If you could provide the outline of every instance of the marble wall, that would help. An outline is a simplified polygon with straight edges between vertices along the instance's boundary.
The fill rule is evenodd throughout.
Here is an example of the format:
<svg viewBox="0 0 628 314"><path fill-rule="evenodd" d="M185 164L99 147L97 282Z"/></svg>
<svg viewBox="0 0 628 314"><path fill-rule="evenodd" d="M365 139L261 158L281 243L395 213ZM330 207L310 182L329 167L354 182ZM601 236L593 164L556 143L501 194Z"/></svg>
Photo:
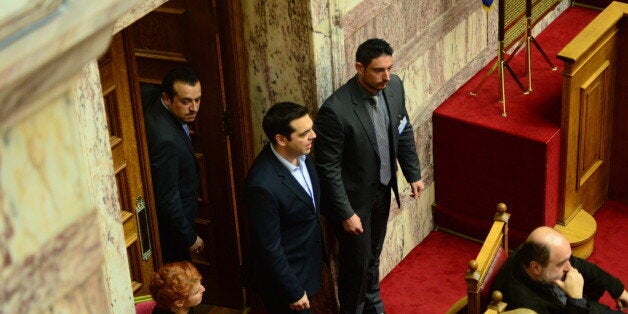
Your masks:
<svg viewBox="0 0 628 314"><path fill-rule="evenodd" d="M316 109L316 96L314 68L315 61L312 56L312 31L310 9L307 1L264 0L256 1L242 0L242 5L244 20L244 34L248 65L249 87L254 133L255 152L259 152L266 140L261 127L262 118L267 109L277 102L284 101L292 101L306 106L312 109Z"/></svg>
<svg viewBox="0 0 628 314"><path fill-rule="evenodd" d="M130 313L134 312L133 292L131 288L131 284L123 226L120 219L120 208L114 174L111 148L97 62L93 60L83 68L79 79L73 88L74 112L80 131L79 138L88 167L86 173L89 178L89 194L97 210L97 223L99 227L99 235L103 245L104 257L104 263L100 270L109 294L109 305L114 313Z"/></svg>
<svg viewBox="0 0 628 314"><path fill-rule="evenodd" d="M88 170L80 146L76 145L80 138L71 126L75 125L73 104L70 92L58 98L42 100L48 102L38 111L30 115L27 123L20 123L2 130L0 147L0 274L2 303L0 313L46 313L52 308L64 307L58 303L93 276L101 281L89 281L98 287L93 291L102 291L102 278L99 267L104 259L96 221L95 207L87 189L88 180L82 175ZM107 296L103 295L93 300L101 304L106 304ZM82 274L77 279L73 274Z"/></svg>

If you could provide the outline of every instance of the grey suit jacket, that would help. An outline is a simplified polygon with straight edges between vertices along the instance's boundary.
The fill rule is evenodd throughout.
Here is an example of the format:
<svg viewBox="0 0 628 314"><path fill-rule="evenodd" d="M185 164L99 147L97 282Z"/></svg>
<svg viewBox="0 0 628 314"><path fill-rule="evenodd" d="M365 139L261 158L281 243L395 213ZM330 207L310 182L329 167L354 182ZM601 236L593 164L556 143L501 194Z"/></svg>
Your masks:
<svg viewBox="0 0 628 314"><path fill-rule="evenodd" d="M332 219L341 220L347 219L355 213L362 218L371 210L379 180L379 159L374 127L356 75L330 96L319 109L315 125L317 136L314 146L315 160L321 183L322 199L321 205L324 213ZM391 184L399 205L398 189L395 174L398 160L407 182L414 182L421 179L421 175L412 128L405 106L405 97L402 83L398 76L392 75L389 83L383 91L388 107L390 122L389 134L392 177Z"/></svg>

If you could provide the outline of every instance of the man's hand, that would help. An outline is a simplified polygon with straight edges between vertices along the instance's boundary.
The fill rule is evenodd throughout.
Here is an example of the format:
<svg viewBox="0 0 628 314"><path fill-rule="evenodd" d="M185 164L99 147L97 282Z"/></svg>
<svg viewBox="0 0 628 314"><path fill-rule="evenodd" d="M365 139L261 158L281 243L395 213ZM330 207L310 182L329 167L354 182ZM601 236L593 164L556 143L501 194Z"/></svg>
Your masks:
<svg viewBox="0 0 628 314"><path fill-rule="evenodd" d="M625 289L622 294L616 299L617 305L617 309L622 310L623 312L623 310L628 308L628 293Z"/></svg>
<svg viewBox="0 0 628 314"><path fill-rule="evenodd" d="M198 235L195 242L192 246L191 246L187 249L193 254L198 254L204 250L204 242Z"/></svg>
<svg viewBox="0 0 628 314"><path fill-rule="evenodd" d="M576 299L581 299L583 296L583 292L584 280L582 276L577 269L573 268L568 272L567 271L564 281L558 279L553 282L560 288L560 289L564 291L567 296Z"/></svg>
<svg viewBox="0 0 628 314"><path fill-rule="evenodd" d="M358 235L363 233L363 229L361 221L357 214L354 214L354 215L347 219L342 222L342 225L345 231L346 232L353 235Z"/></svg>
<svg viewBox="0 0 628 314"><path fill-rule="evenodd" d="M425 189L425 186L422 180L420 180L409 184L411 185L412 193L412 197L416 199L416 198L420 197L422 193Z"/></svg>
<svg viewBox="0 0 628 314"><path fill-rule="evenodd" d="M307 295L306 291L301 299L300 299L296 302L289 305L289 308L293 311L300 311L305 310L310 308L310 304Z"/></svg>

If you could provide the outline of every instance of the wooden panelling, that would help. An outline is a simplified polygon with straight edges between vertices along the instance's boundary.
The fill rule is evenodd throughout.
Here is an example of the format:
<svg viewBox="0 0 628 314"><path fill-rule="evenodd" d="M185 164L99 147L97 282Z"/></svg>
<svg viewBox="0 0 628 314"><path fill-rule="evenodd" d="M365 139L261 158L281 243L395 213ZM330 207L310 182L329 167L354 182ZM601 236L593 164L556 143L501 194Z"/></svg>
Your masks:
<svg viewBox="0 0 628 314"><path fill-rule="evenodd" d="M618 142L625 142L628 137L625 127L628 121L626 94L621 87L627 85L625 76L617 75L618 69L626 69L625 49L628 45L620 29L625 29L624 15L628 14L628 5L621 3L614 3L601 13L575 38L558 54L558 58L564 61L562 115L561 127L563 134L561 157L561 171L559 217L559 223L566 224L582 209L592 214L610 194L623 194L622 187L627 190L625 176L628 175L628 166L622 165L628 157L626 149L618 147ZM613 174L616 170L624 171L622 179ZM611 141L614 147L611 154Z"/></svg>
<svg viewBox="0 0 628 314"><path fill-rule="evenodd" d="M608 72L609 62L605 62L583 85L580 89L580 120L578 126L578 131L579 135L577 147L578 146L577 189L583 186L587 181L603 164L607 155L606 150L605 139L609 134L604 131L604 126L605 118L608 113L607 109L608 105L607 99L609 79Z"/></svg>
<svg viewBox="0 0 628 314"><path fill-rule="evenodd" d="M142 256L142 245L138 225L147 223L138 221L137 211L138 213L137 199L145 196L142 169L139 161L138 140L135 127L137 118L132 109L131 87L129 82L127 54L125 50L123 33L117 33L113 38L109 50L99 61L99 68L107 118L107 124L110 135L110 141L117 192L120 208L120 215L123 226L129 261L133 291L137 294L148 294L148 281L155 267L153 258L149 256Z"/></svg>

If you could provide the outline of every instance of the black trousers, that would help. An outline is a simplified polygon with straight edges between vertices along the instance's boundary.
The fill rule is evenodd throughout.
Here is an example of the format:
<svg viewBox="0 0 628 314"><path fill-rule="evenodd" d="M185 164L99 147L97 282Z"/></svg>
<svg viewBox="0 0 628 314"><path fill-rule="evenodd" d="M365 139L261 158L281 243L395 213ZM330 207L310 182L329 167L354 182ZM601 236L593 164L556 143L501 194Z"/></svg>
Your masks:
<svg viewBox="0 0 628 314"><path fill-rule="evenodd" d="M384 313L384 305L380 297L379 276L379 260L385 236L390 208L391 188L380 183L372 208L359 214L364 232L357 236L346 233L342 227L336 232L339 242L339 271L338 288L340 308L340 313Z"/></svg>

